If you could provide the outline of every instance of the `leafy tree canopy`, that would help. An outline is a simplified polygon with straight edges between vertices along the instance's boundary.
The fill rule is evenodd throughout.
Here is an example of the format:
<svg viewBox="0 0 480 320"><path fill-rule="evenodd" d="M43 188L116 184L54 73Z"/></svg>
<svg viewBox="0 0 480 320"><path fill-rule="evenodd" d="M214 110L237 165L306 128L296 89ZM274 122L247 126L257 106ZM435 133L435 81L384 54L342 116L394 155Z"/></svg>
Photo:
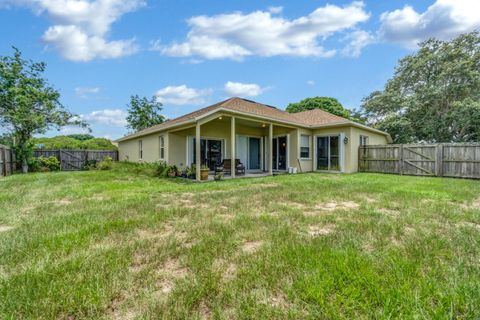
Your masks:
<svg viewBox="0 0 480 320"><path fill-rule="evenodd" d="M71 134L66 136L77 140L83 141L92 139L96 138L92 135L88 134Z"/></svg>
<svg viewBox="0 0 480 320"><path fill-rule="evenodd" d="M135 95L130 97L130 102L127 106L128 115L126 119L128 123L128 128L129 128L136 132L145 129L154 125L162 123L166 120L164 116L160 113L162 110L162 105L154 96L150 99L145 97L141 98L137 95Z"/></svg>
<svg viewBox="0 0 480 320"><path fill-rule="evenodd" d="M415 53L400 60L393 77L387 82L383 91L377 91L364 98L361 109L363 114L372 126L390 133L395 143L424 142L457 142L480 141L480 37L478 32L473 32L458 37L450 41L443 41L431 39L420 44L420 49Z"/></svg>
<svg viewBox="0 0 480 320"><path fill-rule="evenodd" d="M32 141L34 148L47 149L77 149L100 150L117 150L117 148L110 140L103 138L94 138L86 140L81 140L74 138L72 138L70 134L69 136L58 136L50 138L43 137L41 138L33 138Z"/></svg>
<svg viewBox="0 0 480 320"><path fill-rule="evenodd" d="M13 56L0 56L0 125L15 137L17 156L22 163L24 173L28 171L27 161L31 154L31 140L34 134L42 134L51 128L59 128L66 125L79 125L86 126L86 124L80 121L61 104L59 92L52 87L43 76L46 67L45 63L39 63L23 59L20 51L14 47Z"/></svg>
<svg viewBox="0 0 480 320"><path fill-rule="evenodd" d="M351 113L348 109L344 108L340 102L337 99L329 97L314 97L310 98L307 98L296 103L291 103L287 106L286 111L290 113L295 113L310 110L316 109L320 109L328 112L345 118L350 119Z"/></svg>

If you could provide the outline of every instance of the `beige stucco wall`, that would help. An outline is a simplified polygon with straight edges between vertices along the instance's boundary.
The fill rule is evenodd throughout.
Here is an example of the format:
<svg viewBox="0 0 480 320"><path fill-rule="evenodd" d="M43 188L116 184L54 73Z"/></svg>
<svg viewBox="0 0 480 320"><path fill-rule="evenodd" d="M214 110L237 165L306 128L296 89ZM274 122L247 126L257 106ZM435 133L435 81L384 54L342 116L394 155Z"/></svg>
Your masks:
<svg viewBox="0 0 480 320"><path fill-rule="evenodd" d="M160 160L160 150L159 137L163 135L165 143L165 161L168 161L168 134L165 132L161 133L157 133L135 139L124 141L119 142L119 161L144 162L154 162ZM139 153L139 141L142 141L143 156L140 160Z"/></svg>
<svg viewBox="0 0 480 320"><path fill-rule="evenodd" d="M369 144L388 144L386 136L367 130L350 126L345 126L311 130L302 128L291 128L278 125L274 127L273 136L287 135L289 143L288 151L289 155L289 166L296 167L302 172L315 171L316 158L316 136L344 134L348 139L346 146L343 141L339 141L344 149L344 172L349 173L358 171L358 150L361 134L369 137ZM119 160L152 162L159 161L159 137L163 135L165 139L165 161L172 165L174 164L183 169L188 165L187 160L187 139L195 136L195 126L186 129L168 132L157 133L127 141L119 142ZM224 158L231 158L231 137L230 118L225 116L222 120L216 119L201 125L201 137L206 138L216 138L224 141ZM268 138L268 126L264 128L257 125L249 126L244 122L238 121L236 127L236 135L241 135ZM308 135L310 139L310 157L306 159L300 159L300 135ZM139 159L138 144L139 139L143 141L143 159ZM266 171L268 169L268 142L265 154Z"/></svg>

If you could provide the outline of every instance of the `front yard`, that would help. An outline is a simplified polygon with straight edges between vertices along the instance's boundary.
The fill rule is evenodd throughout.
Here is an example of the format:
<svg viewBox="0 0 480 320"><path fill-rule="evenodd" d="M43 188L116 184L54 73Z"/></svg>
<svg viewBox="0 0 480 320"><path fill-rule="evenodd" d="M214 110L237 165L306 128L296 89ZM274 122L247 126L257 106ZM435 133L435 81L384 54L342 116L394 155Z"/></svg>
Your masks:
<svg viewBox="0 0 480 320"><path fill-rule="evenodd" d="M124 319L163 318L235 319L402 318L479 318L480 312L480 181L369 174L342 175L308 174L198 184L150 177L134 167L118 164L112 171L105 171L17 175L0 179L0 318Z"/></svg>

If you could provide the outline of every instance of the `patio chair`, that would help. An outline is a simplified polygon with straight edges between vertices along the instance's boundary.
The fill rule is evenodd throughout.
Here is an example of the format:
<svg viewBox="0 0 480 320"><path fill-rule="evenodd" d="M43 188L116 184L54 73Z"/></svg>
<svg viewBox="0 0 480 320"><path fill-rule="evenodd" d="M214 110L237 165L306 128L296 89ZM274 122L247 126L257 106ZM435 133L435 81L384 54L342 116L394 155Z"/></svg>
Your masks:
<svg viewBox="0 0 480 320"><path fill-rule="evenodd" d="M231 174L232 167L232 163L231 159L223 159L223 160L220 165L216 166L215 167L215 174L222 172L226 174ZM245 166L241 163L240 159L235 159L235 173L238 175L244 175L245 173Z"/></svg>

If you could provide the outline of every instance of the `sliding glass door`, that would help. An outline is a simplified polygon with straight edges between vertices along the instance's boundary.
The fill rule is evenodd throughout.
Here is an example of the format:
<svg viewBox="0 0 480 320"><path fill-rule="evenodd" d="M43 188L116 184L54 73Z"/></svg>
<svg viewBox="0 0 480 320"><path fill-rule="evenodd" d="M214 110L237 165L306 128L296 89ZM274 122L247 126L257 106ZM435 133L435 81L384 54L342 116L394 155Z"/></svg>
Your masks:
<svg viewBox="0 0 480 320"><path fill-rule="evenodd" d="M210 170L214 170L216 165L220 164L223 158L222 155L222 141L213 139L200 139L200 145L201 165L207 165ZM196 142L194 137L193 139L193 146L192 151L193 149L192 160L193 158L192 164L196 164Z"/></svg>
<svg viewBox="0 0 480 320"><path fill-rule="evenodd" d="M272 165L274 170L286 170L287 168L287 137L285 136L281 136L283 137L279 137L273 138L272 144L273 142L273 161Z"/></svg>
<svg viewBox="0 0 480 320"><path fill-rule="evenodd" d="M340 171L340 138L339 134L334 136L321 136L317 137L317 170L336 171Z"/></svg>

